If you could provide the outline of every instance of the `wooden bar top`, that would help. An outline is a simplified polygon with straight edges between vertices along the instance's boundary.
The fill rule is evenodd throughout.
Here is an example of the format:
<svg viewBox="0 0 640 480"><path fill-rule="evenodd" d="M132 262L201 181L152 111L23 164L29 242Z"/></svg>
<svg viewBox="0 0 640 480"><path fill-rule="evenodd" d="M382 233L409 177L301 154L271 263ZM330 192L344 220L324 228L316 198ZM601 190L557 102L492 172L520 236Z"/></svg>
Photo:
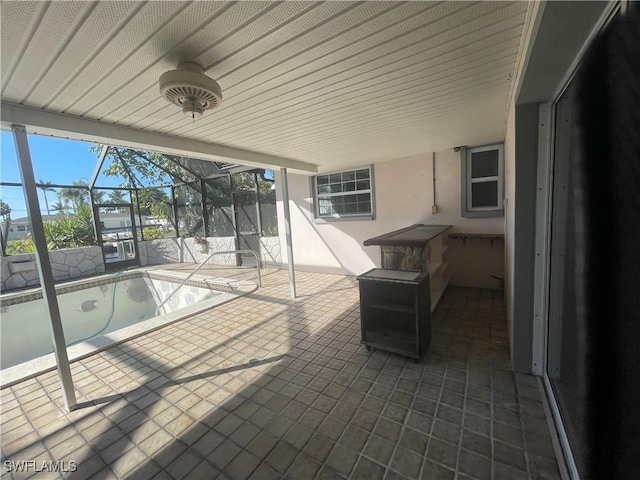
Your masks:
<svg viewBox="0 0 640 480"><path fill-rule="evenodd" d="M451 227L451 225L429 225L418 224L365 240L363 244L367 246L377 245L382 246L423 246L433 238L442 233Z"/></svg>

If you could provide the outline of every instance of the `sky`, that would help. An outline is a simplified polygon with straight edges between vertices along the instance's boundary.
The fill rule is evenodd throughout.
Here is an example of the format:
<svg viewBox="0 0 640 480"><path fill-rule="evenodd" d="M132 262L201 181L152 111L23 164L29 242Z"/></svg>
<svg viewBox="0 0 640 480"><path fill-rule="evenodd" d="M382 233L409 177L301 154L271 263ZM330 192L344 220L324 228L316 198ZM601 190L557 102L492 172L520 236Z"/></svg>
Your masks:
<svg viewBox="0 0 640 480"><path fill-rule="evenodd" d="M48 182L59 185L70 185L76 180L82 179L89 182L93 175L98 159L98 152L93 152L89 150L94 144L80 141L35 135L28 135L28 141L36 183L44 183ZM0 182L8 182L21 183L21 179L14 144L12 132L8 131L0 131ZM0 199L11 207L11 218L15 219L27 216L26 207L22 187L12 187L0 186ZM95 186L110 187L116 187L126 180L119 177L106 177L100 173ZM44 192L38 188L41 214L47 214ZM49 207L59 200L55 192L46 192ZM267 170L267 178L273 178L273 171ZM109 161L105 161L102 170L106 169L109 165Z"/></svg>
<svg viewBox="0 0 640 480"><path fill-rule="evenodd" d="M35 179L37 183L50 181L54 184L69 185L74 181L82 178L88 182L92 177L98 157L97 153L89 151L92 143L34 135L29 135L28 139ZM8 131L0 131L0 182L21 182L19 170L12 133ZM11 217L15 219L26 216L26 208L21 187L0 187L0 198L12 208ZM104 177L100 175L99 186L116 186L120 183L120 179ZM43 196L43 192L39 190L40 207L43 214L47 214ZM47 197L50 206L58 200L55 192L48 192Z"/></svg>

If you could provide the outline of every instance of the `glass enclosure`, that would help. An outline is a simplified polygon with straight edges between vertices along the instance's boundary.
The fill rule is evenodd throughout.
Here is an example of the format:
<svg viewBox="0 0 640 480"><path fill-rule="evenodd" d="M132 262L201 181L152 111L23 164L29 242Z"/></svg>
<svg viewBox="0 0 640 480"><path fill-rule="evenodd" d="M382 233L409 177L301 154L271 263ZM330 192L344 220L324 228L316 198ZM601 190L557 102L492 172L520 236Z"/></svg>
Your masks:
<svg viewBox="0 0 640 480"><path fill-rule="evenodd" d="M97 245L102 248L105 265L109 269L139 265L138 242L175 237L228 237L221 245L233 245L235 249L250 249L260 254L262 236L278 236L273 172L245 167L153 152L146 152L110 146L84 144L61 139L45 139L31 134L29 144L34 143L34 171L41 176L37 181L40 204L49 250ZM8 153L7 143L12 146L12 137L3 132L3 163L0 200L2 255L33 252L34 248L15 156ZM66 146L74 151L81 149L83 154L77 153L74 163L81 163L71 177L57 168L56 178L46 151L63 152L59 142L67 142ZM238 264L255 261L253 256L238 255ZM48 178L61 179L58 183ZM76 178L78 172L84 176Z"/></svg>

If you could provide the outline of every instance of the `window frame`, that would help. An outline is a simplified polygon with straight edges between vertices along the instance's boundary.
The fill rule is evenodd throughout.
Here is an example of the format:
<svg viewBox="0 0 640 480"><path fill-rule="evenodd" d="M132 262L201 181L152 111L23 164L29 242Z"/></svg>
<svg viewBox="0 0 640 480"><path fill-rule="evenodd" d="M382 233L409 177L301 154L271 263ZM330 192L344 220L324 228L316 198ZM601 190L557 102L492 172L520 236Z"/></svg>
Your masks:
<svg viewBox="0 0 640 480"><path fill-rule="evenodd" d="M314 223L318 223L348 221L375 220L375 178L374 165L367 165L323 173L310 177L310 182L312 205L312 215ZM318 177L354 172L354 181L357 181L356 172L365 169L369 170L369 178L370 184L369 189L321 194L318 191ZM319 198L336 197L340 196L357 195L360 194L369 194L371 207L370 212L340 214L320 215L320 205Z"/></svg>
<svg viewBox="0 0 640 480"><path fill-rule="evenodd" d="M499 217L504 216L504 144L500 143L475 147L463 147L460 152L461 160L461 216L474 218L491 217ZM498 150L498 176L472 178L472 153ZM494 206L472 207L472 184L477 183L497 182L497 189L498 205Z"/></svg>

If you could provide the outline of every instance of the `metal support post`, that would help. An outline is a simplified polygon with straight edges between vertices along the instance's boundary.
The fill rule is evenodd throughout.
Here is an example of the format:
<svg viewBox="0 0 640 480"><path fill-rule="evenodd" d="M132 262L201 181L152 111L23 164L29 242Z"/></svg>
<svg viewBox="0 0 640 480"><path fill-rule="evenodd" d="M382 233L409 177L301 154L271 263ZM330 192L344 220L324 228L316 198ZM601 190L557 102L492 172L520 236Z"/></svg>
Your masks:
<svg viewBox="0 0 640 480"><path fill-rule="evenodd" d="M206 181L203 179L200 180L201 200L201 204L203 227L203 235L205 239L210 235L209 228L209 219L207 211L207 204L206 193L207 195Z"/></svg>
<svg viewBox="0 0 640 480"><path fill-rule="evenodd" d="M281 168L282 195L284 214L285 229L287 253L289 278L291 297L296 299L296 288L292 239L291 226L289 202L288 182L287 175L287 168Z"/></svg>
<svg viewBox="0 0 640 480"><path fill-rule="evenodd" d="M54 350L65 406L70 411L74 410L77 405L64 334L51 265L41 215L27 137L26 128L21 125L12 125L12 129L19 166L27 210L30 221L32 237L36 252L36 259L43 297L50 316Z"/></svg>

